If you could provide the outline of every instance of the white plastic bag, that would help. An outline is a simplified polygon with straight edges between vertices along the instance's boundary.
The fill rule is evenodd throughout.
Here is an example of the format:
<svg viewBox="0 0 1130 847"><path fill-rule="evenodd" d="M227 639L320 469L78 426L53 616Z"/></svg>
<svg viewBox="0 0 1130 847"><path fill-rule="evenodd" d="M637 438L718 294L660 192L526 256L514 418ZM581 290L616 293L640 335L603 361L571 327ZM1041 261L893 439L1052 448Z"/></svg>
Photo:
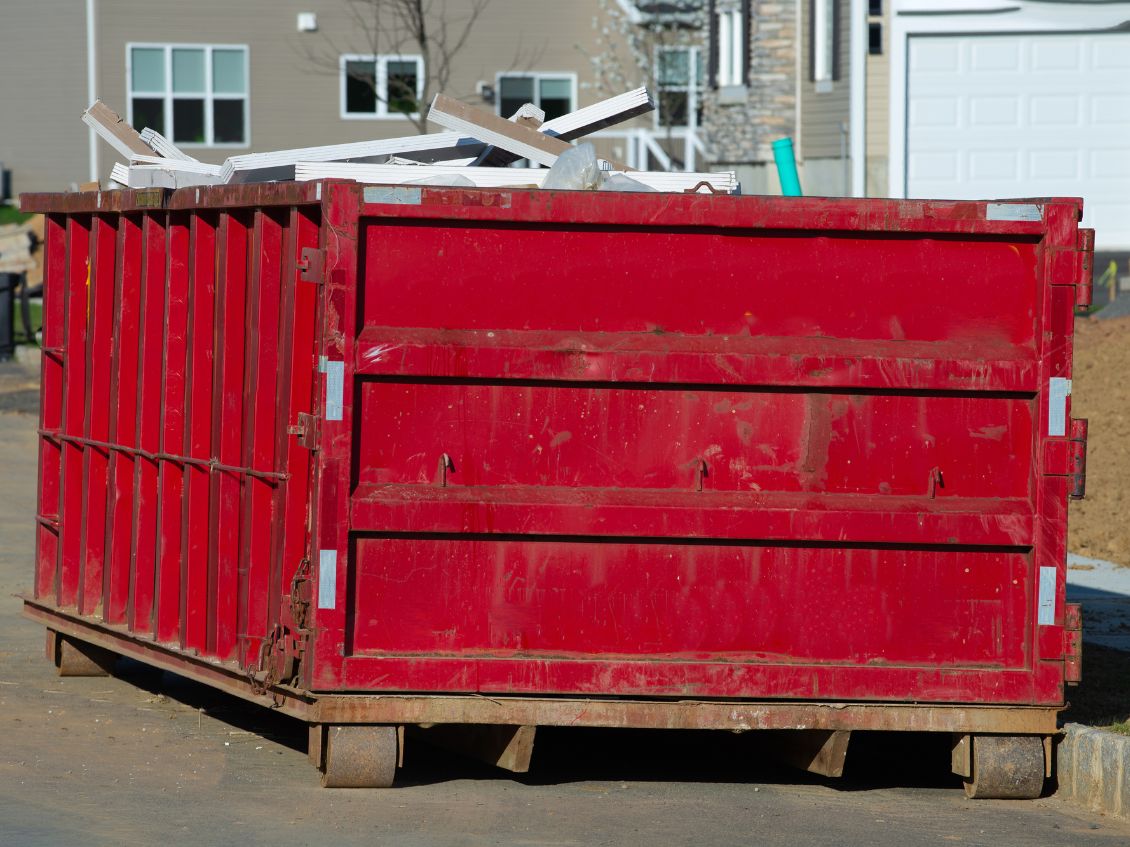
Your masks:
<svg viewBox="0 0 1130 847"><path fill-rule="evenodd" d="M636 180L625 174L616 174L607 174L599 189L601 191L630 192L655 192L658 190L653 187Z"/></svg>
<svg viewBox="0 0 1130 847"><path fill-rule="evenodd" d="M458 187L475 187L475 183L468 178L458 173L452 174L440 174L413 180L406 181L405 184L412 185L424 185Z"/></svg>
<svg viewBox="0 0 1130 847"><path fill-rule="evenodd" d="M573 190L594 190L599 187L601 179L599 166L593 145L586 142L571 148L559 156L557 160L550 168L542 185L542 189Z"/></svg>

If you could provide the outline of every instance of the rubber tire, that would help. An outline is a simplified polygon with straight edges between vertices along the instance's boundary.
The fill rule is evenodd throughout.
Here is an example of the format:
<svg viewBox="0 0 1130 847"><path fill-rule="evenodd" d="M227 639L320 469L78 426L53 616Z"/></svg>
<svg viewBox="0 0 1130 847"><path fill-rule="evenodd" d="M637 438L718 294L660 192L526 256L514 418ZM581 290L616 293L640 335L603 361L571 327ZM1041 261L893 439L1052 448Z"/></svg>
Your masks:
<svg viewBox="0 0 1130 847"><path fill-rule="evenodd" d="M390 788L394 782L399 753L397 728L393 726L347 725L332 725L326 728L324 763L321 781L323 788Z"/></svg>
<svg viewBox="0 0 1130 847"><path fill-rule="evenodd" d="M965 795L971 799L1034 799L1040 796L1043 789L1045 774L1045 754L1043 737L1039 736L978 735L972 738L972 776L964 781Z"/></svg>

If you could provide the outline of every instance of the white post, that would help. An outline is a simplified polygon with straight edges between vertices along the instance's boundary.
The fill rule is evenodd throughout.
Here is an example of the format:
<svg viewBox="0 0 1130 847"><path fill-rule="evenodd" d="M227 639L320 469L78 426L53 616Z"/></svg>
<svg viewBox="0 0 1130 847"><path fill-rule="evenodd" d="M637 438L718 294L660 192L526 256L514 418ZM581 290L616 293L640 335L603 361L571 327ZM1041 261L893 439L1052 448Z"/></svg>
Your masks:
<svg viewBox="0 0 1130 847"><path fill-rule="evenodd" d="M850 45L851 49L850 70L850 94L849 117L850 129L851 197L863 197L866 193L866 99L867 77L867 13L868 9L866 0L850 0Z"/></svg>
<svg viewBox="0 0 1130 847"><path fill-rule="evenodd" d="M97 98L96 73L96 49L95 0L86 0L87 71L87 106L92 105ZM98 153L98 139L94 129L90 128L88 132L89 181L94 182L99 180Z"/></svg>

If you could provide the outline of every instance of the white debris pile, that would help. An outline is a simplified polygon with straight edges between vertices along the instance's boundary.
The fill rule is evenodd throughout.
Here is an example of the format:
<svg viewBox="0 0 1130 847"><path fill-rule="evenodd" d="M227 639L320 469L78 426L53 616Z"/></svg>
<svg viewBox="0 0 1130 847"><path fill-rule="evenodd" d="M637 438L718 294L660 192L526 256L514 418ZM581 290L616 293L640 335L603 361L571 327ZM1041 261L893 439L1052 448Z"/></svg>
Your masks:
<svg viewBox="0 0 1130 847"><path fill-rule="evenodd" d="M570 144L574 140L654 110L656 102L643 87L550 120L534 104L525 104L509 120L440 94L433 101L427 118L448 131L387 139L232 156L219 166L196 161L152 128L138 132L99 100L83 114L83 119L127 161L113 165L111 177L114 187L163 188L295 180L346 179L364 183L495 188L503 187L636 192L683 192L736 193L739 188L734 172L635 171L618 162L598 158L592 143ZM541 167L508 167L522 159Z"/></svg>

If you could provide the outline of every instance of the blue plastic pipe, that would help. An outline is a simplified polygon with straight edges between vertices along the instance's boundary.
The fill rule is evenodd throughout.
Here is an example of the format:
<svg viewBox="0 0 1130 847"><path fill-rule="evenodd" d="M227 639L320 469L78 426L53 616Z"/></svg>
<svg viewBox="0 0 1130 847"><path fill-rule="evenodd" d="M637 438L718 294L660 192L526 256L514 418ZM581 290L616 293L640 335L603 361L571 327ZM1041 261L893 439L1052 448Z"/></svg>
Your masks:
<svg viewBox="0 0 1130 847"><path fill-rule="evenodd" d="M783 195L788 196L802 196L802 191L799 179L792 139L788 136L772 142L772 147Z"/></svg>

